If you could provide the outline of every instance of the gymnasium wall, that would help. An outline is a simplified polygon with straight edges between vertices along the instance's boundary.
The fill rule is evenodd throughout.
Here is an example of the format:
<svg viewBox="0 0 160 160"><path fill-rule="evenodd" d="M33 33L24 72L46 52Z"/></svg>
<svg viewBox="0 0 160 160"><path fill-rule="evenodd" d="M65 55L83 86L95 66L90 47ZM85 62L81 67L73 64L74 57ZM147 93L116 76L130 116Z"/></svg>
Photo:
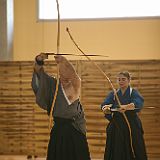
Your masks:
<svg viewBox="0 0 160 160"><path fill-rule="evenodd" d="M63 53L73 53L77 54L79 52L77 50L71 41L66 31L66 27L69 27L73 37L84 52L90 54L96 54L109 55L108 59L113 60L135 60L139 59L141 60L160 59L160 19L144 18L139 19L111 19L90 21L92 20L84 21L61 21L60 52ZM41 22L37 20L37 0L15 0L14 3L14 61L29 60L33 60L36 55L41 52L56 52L57 30L57 21ZM69 59L81 59L83 58L70 56ZM99 57L98 59L103 59Z"/></svg>

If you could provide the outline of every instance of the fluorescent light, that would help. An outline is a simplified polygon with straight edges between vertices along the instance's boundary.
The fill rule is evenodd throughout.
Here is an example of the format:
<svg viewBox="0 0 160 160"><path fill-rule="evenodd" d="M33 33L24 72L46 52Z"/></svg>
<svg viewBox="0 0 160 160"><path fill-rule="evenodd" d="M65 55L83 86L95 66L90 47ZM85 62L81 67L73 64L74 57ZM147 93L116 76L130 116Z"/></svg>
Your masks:
<svg viewBox="0 0 160 160"><path fill-rule="evenodd" d="M159 5L158 0L59 0L60 12L61 19L89 19L110 18L131 17L149 17L154 16L152 17L160 16L160 9ZM39 19L57 19L57 14L56 1L54 0L39 0Z"/></svg>

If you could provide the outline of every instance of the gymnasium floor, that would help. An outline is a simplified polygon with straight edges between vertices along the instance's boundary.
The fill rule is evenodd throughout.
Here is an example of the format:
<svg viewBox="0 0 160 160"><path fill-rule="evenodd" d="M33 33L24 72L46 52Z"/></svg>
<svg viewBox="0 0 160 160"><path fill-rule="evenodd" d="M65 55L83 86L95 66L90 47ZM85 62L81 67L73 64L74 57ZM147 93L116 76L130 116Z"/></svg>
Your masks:
<svg viewBox="0 0 160 160"><path fill-rule="evenodd" d="M8 156L7 154L7 156L3 155L0 155L0 160L47 160L44 158L40 157L27 159L27 156L17 156L19 155L15 156L17 155L12 155ZM159 158L153 158L151 159L147 159L150 160L159 160ZM94 160L103 160L101 159L91 159Z"/></svg>
<svg viewBox="0 0 160 160"><path fill-rule="evenodd" d="M41 157L27 159L27 156L17 156L13 155L7 156L9 155L5 156L3 155L2 157L0 154L0 160L47 160L44 158L39 158ZM91 159L94 160L103 160L101 159Z"/></svg>

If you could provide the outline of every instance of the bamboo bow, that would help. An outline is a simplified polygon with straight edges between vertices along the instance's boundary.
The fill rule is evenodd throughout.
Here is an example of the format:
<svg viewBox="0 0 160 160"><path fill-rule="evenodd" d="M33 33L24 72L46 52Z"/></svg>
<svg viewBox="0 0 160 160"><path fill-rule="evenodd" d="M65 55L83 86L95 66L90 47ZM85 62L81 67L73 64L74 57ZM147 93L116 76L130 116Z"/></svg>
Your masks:
<svg viewBox="0 0 160 160"><path fill-rule="evenodd" d="M114 93L116 99L118 103L119 107L121 107L121 104L117 94L116 90L113 85L111 81L104 71L93 61L85 54L75 41L72 36L69 30L69 28L66 28L66 30L68 33L70 37L70 38L79 51L93 64L98 70L102 73L109 83ZM133 146L132 137L131 128L128 120L126 115L124 114L126 113L122 113L123 116L127 124L129 130L130 138L131 148L133 155L134 159L135 158L135 154Z"/></svg>
<svg viewBox="0 0 160 160"><path fill-rule="evenodd" d="M52 116L53 110L57 96L58 92L59 82L59 66L57 63L57 80L55 92L51 108L50 112L49 121L49 130L51 130L53 122L53 114ZM59 5L58 0L56 0L57 8L58 20L58 24L57 28L58 26L57 33L57 53L55 54L59 54L60 46L60 16Z"/></svg>

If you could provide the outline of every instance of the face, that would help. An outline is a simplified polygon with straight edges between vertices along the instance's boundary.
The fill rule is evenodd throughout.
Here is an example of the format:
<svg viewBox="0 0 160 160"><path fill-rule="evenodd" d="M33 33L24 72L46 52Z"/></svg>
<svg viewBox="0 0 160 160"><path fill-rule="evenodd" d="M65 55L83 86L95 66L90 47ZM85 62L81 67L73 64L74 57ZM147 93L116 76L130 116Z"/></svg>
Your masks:
<svg viewBox="0 0 160 160"><path fill-rule="evenodd" d="M130 82L130 80L122 74L120 74L119 76L118 74L117 81L118 85L119 83L120 88L124 89L127 88Z"/></svg>

